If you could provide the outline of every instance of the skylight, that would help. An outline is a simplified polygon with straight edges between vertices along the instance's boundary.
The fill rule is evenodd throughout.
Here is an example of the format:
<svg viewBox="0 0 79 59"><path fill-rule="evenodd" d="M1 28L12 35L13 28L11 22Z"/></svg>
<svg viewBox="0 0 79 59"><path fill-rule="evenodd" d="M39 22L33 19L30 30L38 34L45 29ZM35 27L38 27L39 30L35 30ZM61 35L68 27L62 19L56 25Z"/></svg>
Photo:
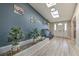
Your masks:
<svg viewBox="0 0 79 59"><path fill-rule="evenodd" d="M46 3L47 7L52 7L53 6L57 4L55 3Z"/></svg>
<svg viewBox="0 0 79 59"><path fill-rule="evenodd" d="M51 6L53 6L57 4L55 3L46 3L47 7L51 7L52 7L51 10L50 12L53 17L54 18L58 18L59 16L58 10L57 10L53 7Z"/></svg>
<svg viewBox="0 0 79 59"><path fill-rule="evenodd" d="M58 14L58 10L55 11L53 11L53 14L56 15ZM52 12L52 11L51 12Z"/></svg>
<svg viewBox="0 0 79 59"><path fill-rule="evenodd" d="M53 8L51 10L52 12L56 10L57 9Z"/></svg>
<svg viewBox="0 0 79 59"><path fill-rule="evenodd" d="M52 14L53 18L58 18L59 16L58 10L54 11L51 11L51 16Z"/></svg>

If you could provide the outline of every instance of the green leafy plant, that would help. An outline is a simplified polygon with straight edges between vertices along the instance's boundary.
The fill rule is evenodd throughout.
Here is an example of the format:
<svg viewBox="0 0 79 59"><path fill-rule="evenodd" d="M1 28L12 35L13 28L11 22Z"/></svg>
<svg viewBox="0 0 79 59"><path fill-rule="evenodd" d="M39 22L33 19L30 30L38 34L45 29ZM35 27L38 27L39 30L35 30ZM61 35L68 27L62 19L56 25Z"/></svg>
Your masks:
<svg viewBox="0 0 79 59"><path fill-rule="evenodd" d="M24 36L24 35L20 27L16 26L15 26L11 28L9 33L8 34L8 42L11 42L12 45L18 45L18 42L25 37Z"/></svg>
<svg viewBox="0 0 79 59"><path fill-rule="evenodd" d="M45 30L43 29L42 28L40 33L41 37L41 40L44 40L46 35L45 34Z"/></svg>
<svg viewBox="0 0 79 59"><path fill-rule="evenodd" d="M44 37L45 35L44 29L41 29L41 36Z"/></svg>
<svg viewBox="0 0 79 59"><path fill-rule="evenodd" d="M31 32L29 34L30 38L34 39L33 40L33 42L35 42L37 37L41 34L39 33L37 28L36 28Z"/></svg>

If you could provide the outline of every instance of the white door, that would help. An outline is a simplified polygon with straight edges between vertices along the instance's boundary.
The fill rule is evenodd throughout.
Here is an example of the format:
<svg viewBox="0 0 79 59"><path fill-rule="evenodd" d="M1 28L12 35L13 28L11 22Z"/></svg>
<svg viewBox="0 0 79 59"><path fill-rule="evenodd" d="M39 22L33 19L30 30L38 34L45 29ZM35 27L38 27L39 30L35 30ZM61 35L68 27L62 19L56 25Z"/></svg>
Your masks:
<svg viewBox="0 0 79 59"><path fill-rule="evenodd" d="M64 32L64 27L62 23L58 23L57 26L57 36L63 36Z"/></svg>
<svg viewBox="0 0 79 59"><path fill-rule="evenodd" d="M63 37L67 37L67 23L56 23L55 27L56 27L54 31L54 35L56 36ZM65 27L65 25L66 25L66 26Z"/></svg>

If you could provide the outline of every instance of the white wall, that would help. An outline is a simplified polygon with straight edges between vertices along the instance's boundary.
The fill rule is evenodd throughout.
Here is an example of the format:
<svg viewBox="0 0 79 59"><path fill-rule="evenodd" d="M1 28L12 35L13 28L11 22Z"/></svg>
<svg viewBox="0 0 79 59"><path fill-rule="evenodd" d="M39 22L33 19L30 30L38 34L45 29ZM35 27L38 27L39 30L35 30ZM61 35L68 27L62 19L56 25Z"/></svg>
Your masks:
<svg viewBox="0 0 79 59"><path fill-rule="evenodd" d="M76 38L75 42L77 47L79 47L79 4L77 4L76 8L74 13L71 21L75 20L73 18L76 17L76 20L75 18L76 22ZM71 28L71 34L73 29L74 28ZM73 25L72 23L71 25ZM72 39L73 39L73 38L72 37Z"/></svg>
<svg viewBox="0 0 79 59"><path fill-rule="evenodd" d="M76 44L79 48L79 13L76 17Z"/></svg>
<svg viewBox="0 0 79 59"><path fill-rule="evenodd" d="M79 48L79 3L77 6L76 14L75 12L76 18L76 44Z"/></svg>

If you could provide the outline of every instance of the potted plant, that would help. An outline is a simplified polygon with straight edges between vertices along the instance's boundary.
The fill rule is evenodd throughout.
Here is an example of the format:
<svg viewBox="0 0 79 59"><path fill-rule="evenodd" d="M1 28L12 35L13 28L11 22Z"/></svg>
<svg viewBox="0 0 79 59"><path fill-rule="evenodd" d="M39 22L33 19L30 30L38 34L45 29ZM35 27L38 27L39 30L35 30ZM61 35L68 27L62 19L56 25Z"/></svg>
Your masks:
<svg viewBox="0 0 79 59"><path fill-rule="evenodd" d="M36 38L38 37L38 33L37 28L35 28L32 33L33 42L36 43L37 39Z"/></svg>
<svg viewBox="0 0 79 59"><path fill-rule="evenodd" d="M44 40L46 35L45 34L45 30L43 29L41 29L41 37L42 39L40 40Z"/></svg>
<svg viewBox="0 0 79 59"><path fill-rule="evenodd" d="M19 41L24 38L24 35L20 27L16 26L15 26L11 28L8 34L8 43L9 41L12 45L12 49L11 47L12 51L18 51L19 48L20 50Z"/></svg>
<svg viewBox="0 0 79 59"><path fill-rule="evenodd" d="M34 43L38 42L37 41L37 38L39 35L37 28L36 28L27 35L30 36L30 38L32 38Z"/></svg>
<svg viewBox="0 0 79 59"><path fill-rule="evenodd" d="M37 40L40 41L42 40L41 30L39 30L37 34L38 34Z"/></svg>

